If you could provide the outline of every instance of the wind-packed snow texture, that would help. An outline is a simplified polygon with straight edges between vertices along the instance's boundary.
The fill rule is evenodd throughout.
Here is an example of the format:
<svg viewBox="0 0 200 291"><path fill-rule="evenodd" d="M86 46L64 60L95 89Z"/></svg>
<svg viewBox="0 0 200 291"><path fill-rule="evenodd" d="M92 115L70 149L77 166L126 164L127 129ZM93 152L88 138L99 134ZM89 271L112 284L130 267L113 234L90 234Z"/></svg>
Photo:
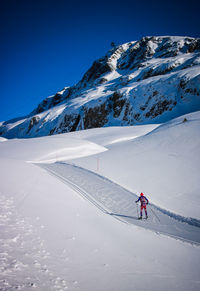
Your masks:
<svg viewBox="0 0 200 291"><path fill-rule="evenodd" d="M103 57L95 61L79 82L75 85L71 87L67 87L53 95L43 100L28 116L1 123L0 130L0 134L6 138L25 137L35 137L99 127L118 126L125 126L138 124L161 123L190 112L200 110L200 38L176 37L164 36L166 37L145 37L140 40L127 43L113 48Z"/></svg>
<svg viewBox="0 0 200 291"><path fill-rule="evenodd" d="M124 127L112 127L87 130L39 138L4 140L0 144L0 287L3 291L14 290L66 290L97 291L107 290L111 291L150 290L155 291L159 290L196 291L200 289L199 215L200 211L199 195L200 189L199 176L200 138L199 134L200 112L194 112L160 125L156 124ZM142 190L151 202L148 208L149 220L137 221L136 197Z"/></svg>

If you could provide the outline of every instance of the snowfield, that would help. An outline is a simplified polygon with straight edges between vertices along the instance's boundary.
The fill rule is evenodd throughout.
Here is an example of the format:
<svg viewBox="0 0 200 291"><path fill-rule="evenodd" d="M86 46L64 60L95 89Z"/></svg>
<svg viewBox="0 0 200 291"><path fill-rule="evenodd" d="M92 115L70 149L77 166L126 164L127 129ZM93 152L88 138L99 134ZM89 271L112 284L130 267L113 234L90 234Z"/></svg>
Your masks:
<svg viewBox="0 0 200 291"><path fill-rule="evenodd" d="M1 140L0 147L0 290L72 290L90 291L170 290L200 290L200 284L200 195L200 181L199 177L200 167L200 112L195 112L162 124L125 127L108 127L33 139L25 139ZM135 200L142 190L151 202L148 208L149 220L138 221Z"/></svg>

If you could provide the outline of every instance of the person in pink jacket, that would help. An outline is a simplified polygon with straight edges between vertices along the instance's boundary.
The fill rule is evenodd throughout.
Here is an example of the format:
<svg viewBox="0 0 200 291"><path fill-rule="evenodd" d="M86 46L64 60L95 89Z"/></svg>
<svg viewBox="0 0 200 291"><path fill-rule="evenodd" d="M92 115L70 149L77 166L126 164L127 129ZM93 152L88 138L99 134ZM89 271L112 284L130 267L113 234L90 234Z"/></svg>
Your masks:
<svg viewBox="0 0 200 291"><path fill-rule="evenodd" d="M140 215L139 219L142 219L142 213L143 209L144 209L146 217L146 219L148 218L146 206L149 202L147 198L145 197L143 193L141 193L140 196L137 201L134 202L138 203L140 200L141 206L140 211Z"/></svg>

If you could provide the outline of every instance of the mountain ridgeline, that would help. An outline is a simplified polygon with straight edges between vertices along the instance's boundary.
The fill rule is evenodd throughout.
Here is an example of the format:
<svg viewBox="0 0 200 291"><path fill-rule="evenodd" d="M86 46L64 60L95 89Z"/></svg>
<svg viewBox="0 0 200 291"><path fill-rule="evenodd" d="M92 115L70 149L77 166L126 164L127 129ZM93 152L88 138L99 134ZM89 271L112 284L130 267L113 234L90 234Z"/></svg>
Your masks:
<svg viewBox="0 0 200 291"><path fill-rule="evenodd" d="M103 57L95 61L79 82L75 85L71 87L67 87L53 95L43 100L30 114L25 117L14 120L7 121L0 124L0 135L9 138L22 138L42 136L93 128L109 126L123 126L152 123L160 123L190 112L200 110L200 38L165 36L163 37L145 37L140 40L127 43L114 47Z"/></svg>

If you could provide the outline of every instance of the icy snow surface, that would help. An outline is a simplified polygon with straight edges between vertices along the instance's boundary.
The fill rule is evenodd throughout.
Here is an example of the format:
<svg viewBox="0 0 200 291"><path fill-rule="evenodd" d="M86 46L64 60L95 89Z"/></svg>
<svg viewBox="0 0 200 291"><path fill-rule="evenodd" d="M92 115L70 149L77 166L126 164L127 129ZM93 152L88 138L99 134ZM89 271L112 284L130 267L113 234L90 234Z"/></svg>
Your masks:
<svg viewBox="0 0 200 291"><path fill-rule="evenodd" d="M200 290L199 216L200 210L199 194L200 186L199 178L200 156L200 111L176 119L161 125L149 125L119 128L115 127L95 129L47 137L25 140L21 139L8 140L0 144L0 290L71 290L92 291L169 290ZM151 204L148 209L149 220L137 221L136 197L142 190L149 199Z"/></svg>

